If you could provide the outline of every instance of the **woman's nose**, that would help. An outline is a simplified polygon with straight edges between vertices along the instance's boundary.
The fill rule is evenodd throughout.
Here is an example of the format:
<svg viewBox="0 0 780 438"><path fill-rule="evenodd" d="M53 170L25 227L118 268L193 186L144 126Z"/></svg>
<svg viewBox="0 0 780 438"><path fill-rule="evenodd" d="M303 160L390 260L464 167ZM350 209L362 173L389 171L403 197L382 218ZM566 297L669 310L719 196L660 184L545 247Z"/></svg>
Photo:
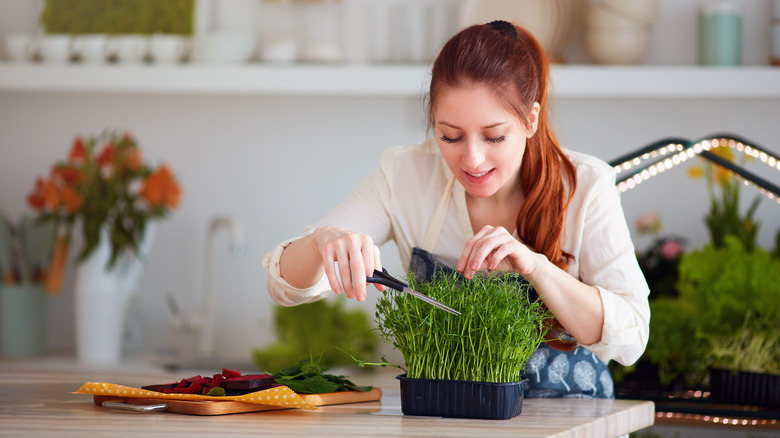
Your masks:
<svg viewBox="0 0 780 438"><path fill-rule="evenodd" d="M466 146L463 156L463 163L467 166L473 169L478 168L484 161L485 157L484 150L482 146L478 140L473 140L469 139Z"/></svg>

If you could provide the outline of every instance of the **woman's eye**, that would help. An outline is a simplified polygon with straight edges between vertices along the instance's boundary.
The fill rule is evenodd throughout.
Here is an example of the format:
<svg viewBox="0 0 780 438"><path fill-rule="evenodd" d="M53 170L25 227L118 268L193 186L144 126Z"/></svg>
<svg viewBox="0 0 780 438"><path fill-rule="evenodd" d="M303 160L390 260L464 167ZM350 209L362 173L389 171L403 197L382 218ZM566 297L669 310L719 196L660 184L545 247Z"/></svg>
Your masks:
<svg viewBox="0 0 780 438"><path fill-rule="evenodd" d="M454 143L458 142L461 138L462 137L454 138L450 138L445 135L442 135L440 139L445 142L448 143Z"/></svg>
<svg viewBox="0 0 780 438"><path fill-rule="evenodd" d="M499 143L505 140L505 136L501 136L493 138L487 137L484 140L490 143L495 143L493 144Z"/></svg>

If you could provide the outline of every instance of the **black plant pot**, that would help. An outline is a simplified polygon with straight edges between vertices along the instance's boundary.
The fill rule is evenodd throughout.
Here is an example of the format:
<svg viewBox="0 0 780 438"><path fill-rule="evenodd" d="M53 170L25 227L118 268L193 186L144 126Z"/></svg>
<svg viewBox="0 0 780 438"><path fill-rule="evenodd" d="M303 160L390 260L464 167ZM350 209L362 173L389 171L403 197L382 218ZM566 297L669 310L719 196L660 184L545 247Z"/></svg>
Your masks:
<svg viewBox="0 0 780 438"><path fill-rule="evenodd" d="M452 380L418 379L407 378L405 373L396 377L400 382L402 412L406 415L431 416L484 419L508 419L519 415L522 411L523 391L522 381L507 383L479 382Z"/></svg>
<svg viewBox="0 0 780 438"><path fill-rule="evenodd" d="M780 375L746 372L740 371L734 374L729 370L712 368L710 372L710 399L715 402L745 405L771 407L775 408L780 407Z"/></svg>

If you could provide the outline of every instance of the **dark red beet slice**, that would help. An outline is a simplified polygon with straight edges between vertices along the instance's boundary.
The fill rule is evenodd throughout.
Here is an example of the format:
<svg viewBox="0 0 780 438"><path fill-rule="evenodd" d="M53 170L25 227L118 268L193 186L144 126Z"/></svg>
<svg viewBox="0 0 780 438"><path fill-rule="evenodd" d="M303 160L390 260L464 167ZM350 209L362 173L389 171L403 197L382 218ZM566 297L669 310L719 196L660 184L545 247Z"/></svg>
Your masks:
<svg viewBox="0 0 780 438"><path fill-rule="evenodd" d="M223 369L222 374L214 374L213 377L195 376L183 379L181 381L167 384L142 386L143 389L165 393L206 394L211 388L218 387L222 387L227 393L236 394L243 394L263 390L275 386L273 374L257 374L243 375L237 371L227 369Z"/></svg>
<svg viewBox="0 0 780 438"><path fill-rule="evenodd" d="M242 375L241 372L235 370L227 369L223 368L222 372L222 376L226 378L236 377L240 377Z"/></svg>
<svg viewBox="0 0 780 438"><path fill-rule="evenodd" d="M270 374L256 374L252 375L241 375L234 377L227 377L219 385L229 392L234 392L245 393L257 391L269 388L274 384L274 377Z"/></svg>

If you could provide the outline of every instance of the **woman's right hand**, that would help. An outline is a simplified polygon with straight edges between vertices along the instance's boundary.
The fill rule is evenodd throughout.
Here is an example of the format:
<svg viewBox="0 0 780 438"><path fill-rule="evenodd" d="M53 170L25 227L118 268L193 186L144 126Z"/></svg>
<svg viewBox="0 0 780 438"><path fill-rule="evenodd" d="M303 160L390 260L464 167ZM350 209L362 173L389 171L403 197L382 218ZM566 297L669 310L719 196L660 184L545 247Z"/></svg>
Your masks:
<svg viewBox="0 0 780 438"><path fill-rule="evenodd" d="M331 287L335 293L340 294L343 290L347 298L363 301L366 297L366 278L372 276L374 271L382 269L379 248L373 243L373 239L369 235L354 232L345 228L334 226L324 226L316 229L313 234L316 242L317 249L322 259L325 273ZM381 291L385 290L384 286L375 284L376 288Z"/></svg>

